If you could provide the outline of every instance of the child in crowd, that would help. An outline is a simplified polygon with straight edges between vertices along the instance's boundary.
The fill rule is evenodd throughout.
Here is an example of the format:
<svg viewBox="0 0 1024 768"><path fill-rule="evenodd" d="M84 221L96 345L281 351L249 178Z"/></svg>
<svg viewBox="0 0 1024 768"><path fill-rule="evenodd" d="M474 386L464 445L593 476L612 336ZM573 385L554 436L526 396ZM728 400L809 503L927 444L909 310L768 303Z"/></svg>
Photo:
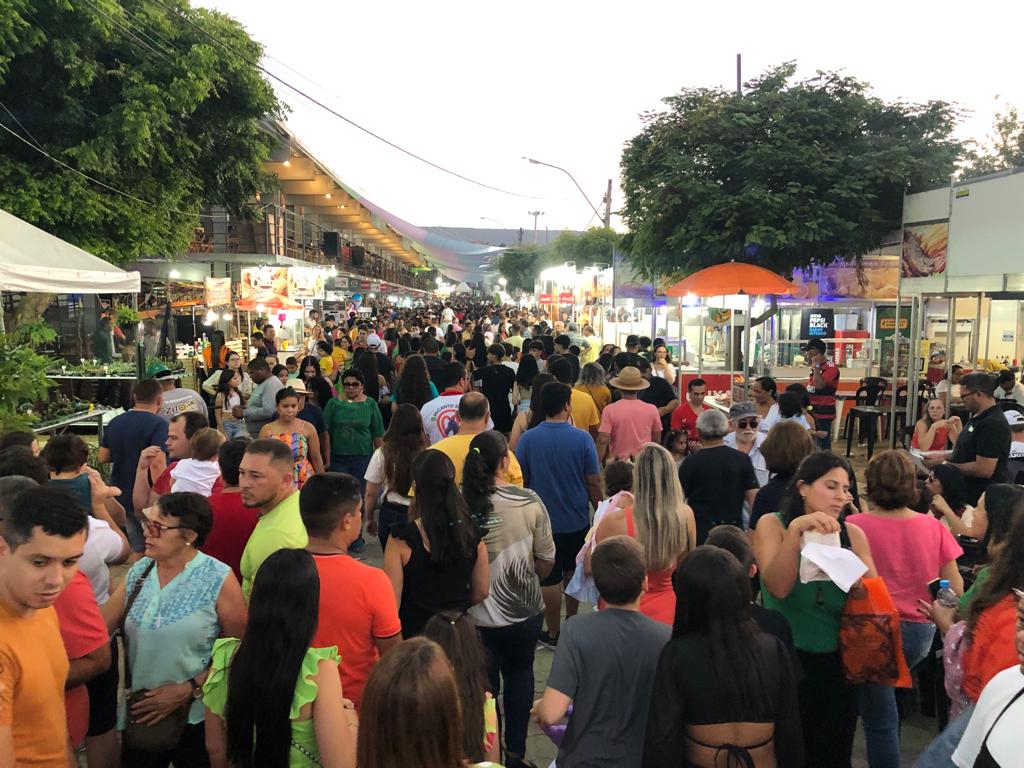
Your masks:
<svg viewBox="0 0 1024 768"><path fill-rule="evenodd" d="M575 617L563 626L544 696L533 704L533 717L543 727L557 726L573 706L557 757L559 767L595 765L641 766L648 711L659 655L670 638L670 628L639 613L639 601L647 585L644 550L639 542L627 536L613 536L598 544L592 556L592 574L607 609Z"/></svg>
<svg viewBox="0 0 1024 768"><path fill-rule="evenodd" d="M195 492L207 498L211 495L213 486L220 475L220 468L217 459L219 449L226 439L222 433L212 428L202 428L193 435L190 441L192 457L178 462L171 471L172 483L171 492Z"/></svg>

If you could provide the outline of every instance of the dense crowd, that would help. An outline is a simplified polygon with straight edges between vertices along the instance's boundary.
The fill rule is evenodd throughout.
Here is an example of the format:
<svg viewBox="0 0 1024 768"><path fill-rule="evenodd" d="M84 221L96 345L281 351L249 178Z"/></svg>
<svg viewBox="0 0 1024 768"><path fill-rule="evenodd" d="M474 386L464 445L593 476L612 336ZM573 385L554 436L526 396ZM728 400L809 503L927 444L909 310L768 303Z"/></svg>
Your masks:
<svg viewBox="0 0 1024 768"><path fill-rule="evenodd" d="M871 768L898 767L907 688L937 664L949 698L933 705L947 725L916 763L924 766L1019 766L1024 716L1024 491L1014 475L1024 451L1024 416L996 400L1015 390L1013 378L958 372L956 397L969 416L947 418L948 401L931 401L913 430L912 450L884 450L870 459L861 489L849 461L831 452L839 374L822 341L807 344L808 383L781 386L766 376L751 383L751 400L718 404L701 378L683 380L665 340L629 337L624 349L602 342L586 315L552 321L541 312L464 301L407 309L309 313L297 355L283 349L270 322L253 327L247 364L215 333L198 391L182 387L165 368L135 385L132 409L114 418L104 431L94 467L82 437L63 433L40 446L31 432L0 435L0 766L261 766L436 768L492 763L524 766L531 720L558 745L558 768L582 766L849 768L859 720ZM543 691L534 692L537 651L554 653ZM374 535L383 548L383 568L359 556Z"/></svg>

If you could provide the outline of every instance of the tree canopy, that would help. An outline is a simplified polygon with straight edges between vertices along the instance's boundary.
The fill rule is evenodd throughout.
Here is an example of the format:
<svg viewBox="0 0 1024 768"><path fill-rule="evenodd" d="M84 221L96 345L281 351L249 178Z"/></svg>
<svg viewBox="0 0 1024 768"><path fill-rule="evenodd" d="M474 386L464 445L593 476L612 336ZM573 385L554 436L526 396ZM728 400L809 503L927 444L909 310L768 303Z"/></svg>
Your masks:
<svg viewBox="0 0 1024 768"><path fill-rule="evenodd" d="M255 215L250 203L271 183L261 164L276 141L261 128L260 120L279 115L281 108L270 86L250 62L260 59L261 49L237 22L219 13L189 6L187 0L166 0L196 24L198 29L149 0L87 0L81 3L0 0L0 122L7 130L0 129L0 207L113 263L126 263L145 256L181 254L191 240L200 204L223 205L236 215ZM63 163L67 168L41 154L36 147Z"/></svg>
<svg viewBox="0 0 1024 768"><path fill-rule="evenodd" d="M1008 106L1005 112L997 113L993 128L994 132L987 143L970 147L963 170L966 176L976 176L1024 166L1024 120L1015 107Z"/></svg>
<svg viewBox="0 0 1024 768"><path fill-rule="evenodd" d="M795 64L786 62L746 85L743 96L722 89L688 88L664 100L668 110L645 114L643 131L627 143L621 162L625 203L621 214L630 229L623 244L635 265L645 274L687 273L729 259L751 261L785 274L795 267L861 255L877 247L900 225L904 190L946 184L964 147L951 136L960 114L954 106L940 101L917 104L882 101L864 82L832 72L819 72L815 78L797 82Z"/></svg>

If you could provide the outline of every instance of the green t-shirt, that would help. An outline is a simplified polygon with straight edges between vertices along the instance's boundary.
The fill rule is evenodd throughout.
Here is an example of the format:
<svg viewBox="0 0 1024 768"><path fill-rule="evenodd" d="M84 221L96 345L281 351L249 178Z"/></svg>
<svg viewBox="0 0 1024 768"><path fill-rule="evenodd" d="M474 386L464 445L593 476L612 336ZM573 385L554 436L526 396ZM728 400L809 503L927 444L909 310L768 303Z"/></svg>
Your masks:
<svg viewBox="0 0 1024 768"><path fill-rule="evenodd" d="M795 646L800 650L813 653L833 653L839 650L840 619L847 600L847 594L831 581L820 581L803 584L798 578L787 598L779 599L772 595L767 589L762 587L762 602L764 607L778 611L784 615L791 625Z"/></svg>
<svg viewBox="0 0 1024 768"><path fill-rule="evenodd" d="M978 572L972 585L960 598L957 613L957 619L967 619L970 604L980 595L983 588L990 575L990 566L986 566Z"/></svg>
<svg viewBox="0 0 1024 768"><path fill-rule="evenodd" d="M373 439L384 437L383 423L379 407L374 401L368 398L362 402L351 402L334 397L327 405L324 411L324 420L330 433L331 453L338 456L371 456L374 450Z"/></svg>
<svg viewBox="0 0 1024 768"><path fill-rule="evenodd" d="M269 556L280 549L291 548L305 548L308 543L308 536L300 515L299 504L299 492L296 490L272 509L262 514L245 547L240 562L240 569L243 578L241 586L246 602L248 602L254 579L259 568Z"/></svg>

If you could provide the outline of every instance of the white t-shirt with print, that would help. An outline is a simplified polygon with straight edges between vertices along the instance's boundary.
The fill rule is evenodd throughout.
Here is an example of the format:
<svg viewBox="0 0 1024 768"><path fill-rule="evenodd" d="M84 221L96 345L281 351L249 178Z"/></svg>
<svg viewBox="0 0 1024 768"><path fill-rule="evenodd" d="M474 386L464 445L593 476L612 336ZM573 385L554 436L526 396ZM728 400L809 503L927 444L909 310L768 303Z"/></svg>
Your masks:
<svg viewBox="0 0 1024 768"><path fill-rule="evenodd" d="M1024 720L1024 697L1019 698L1006 710L1007 705L1024 686L1024 677L1018 664L995 675L984 688L973 712L966 730L951 759L958 768L972 768L990 730L986 746L989 752L999 766L1021 765L1017 760L1024 751L1024 730L1019 726Z"/></svg>

